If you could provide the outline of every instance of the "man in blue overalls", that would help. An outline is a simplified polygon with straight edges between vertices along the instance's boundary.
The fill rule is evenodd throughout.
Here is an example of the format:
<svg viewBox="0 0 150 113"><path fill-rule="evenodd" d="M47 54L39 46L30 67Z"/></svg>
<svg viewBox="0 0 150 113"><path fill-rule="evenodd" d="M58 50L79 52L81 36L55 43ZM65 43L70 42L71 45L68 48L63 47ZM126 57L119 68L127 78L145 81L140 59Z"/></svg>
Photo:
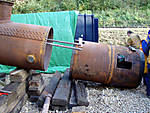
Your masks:
<svg viewBox="0 0 150 113"><path fill-rule="evenodd" d="M146 89L147 95L150 99L150 58L149 54L150 46L150 31L149 29L148 35L146 41L144 40L141 41L142 47L142 49L144 53L147 57L147 65L148 71L145 75L144 73L144 82L146 86Z"/></svg>
<svg viewBox="0 0 150 113"><path fill-rule="evenodd" d="M150 58L149 54L150 46L150 31L149 29L148 35L146 40L141 40L139 36L135 34L131 31L128 31L127 33L129 37L127 40L127 45L130 46L137 48L135 49L140 49L144 52L145 60L145 66L143 78L144 78L144 84L146 85L146 89L147 95L150 99Z"/></svg>

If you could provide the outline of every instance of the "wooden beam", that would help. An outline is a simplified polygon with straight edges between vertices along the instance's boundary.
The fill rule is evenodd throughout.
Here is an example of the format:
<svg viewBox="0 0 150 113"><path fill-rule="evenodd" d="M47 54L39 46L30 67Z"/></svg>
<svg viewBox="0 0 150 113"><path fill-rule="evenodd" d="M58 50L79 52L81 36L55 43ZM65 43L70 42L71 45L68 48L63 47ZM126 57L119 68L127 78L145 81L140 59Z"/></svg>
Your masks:
<svg viewBox="0 0 150 113"><path fill-rule="evenodd" d="M87 113L86 108L85 106L75 106L77 107L73 107L71 111L71 113Z"/></svg>
<svg viewBox="0 0 150 113"><path fill-rule="evenodd" d="M28 96L26 95L28 94L25 94L18 103L15 107L10 113L20 113L20 112L26 101Z"/></svg>
<svg viewBox="0 0 150 113"><path fill-rule="evenodd" d="M23 70L15 70L11 72L10 73L10 81L13 82L22 82L26 80L26 79L29 75L26 71L22 69Z"/></svg>
<svg viewBox="0 0 150 113"><path fill-rule="evenodd" d="M75 89L76 93L77 103L79 106L88 106L89 104L88 100L87 99L87 93L86 88L84 84L84 83L77 81L75 81Z"/></svg>
<svg viewBox="0 0 150 113"><path fill-rule="evenodd" d="M72 86L71 91L71 95L69 103L69 109L73 109L71 108L77 106L77 102L75 94L75 82L76 81L72 80Z"/></svg>
<svg viewBox="0 0 150 113"><path fill-rule="evenodd" d="M42 78L41 74L35 74L33 75L32 75L28 81L28 91L27 91L29 96L40 96L41 92L44 90L45 86L43 78Z"/></svg>
<svg viewBox="0 0 150 113"><path fill-rule="evenodd" d="M50 108L51 110L56 111L56 110L61 111L66 111L67 107L68 106L55 106L57 105L53 106L53 104ZM69 113L70 113L70 112L69 111Z"/></svg>
<svg viewBox="0 0 150 113"><path fill-rule="evenodd" d="M0 107L0 112L3 113L10 113L15 107L21 99L26 93L26 83L24 82L21 83L17 82L15 83L11 83L5 86L3 89L4 90L12 92L11 94L8 94L8 96L0 96L0 102L1 100Z"/></svg>
<svg viewBox="0 0 150 113"><path fill-rule="evenodd" d="M54 95L52 99L52 105L55 106L68 106L70 95L70 91L71 93L70 89L71 91L71 80L69 78L70 73L69 75L69 69L67 69L64 74L58 85Z"/></svg>

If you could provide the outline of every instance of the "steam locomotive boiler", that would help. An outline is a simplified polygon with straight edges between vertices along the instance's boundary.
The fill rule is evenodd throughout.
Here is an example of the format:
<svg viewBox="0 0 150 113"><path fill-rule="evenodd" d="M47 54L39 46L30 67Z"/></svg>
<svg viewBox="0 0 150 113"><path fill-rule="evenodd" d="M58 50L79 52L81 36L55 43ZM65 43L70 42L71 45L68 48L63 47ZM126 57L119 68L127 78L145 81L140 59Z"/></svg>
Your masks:
<svg viewBox="0 0 150 113"><path fill-rule="evenodd" d="M120 46L109 45L101 43L85 42L85 43L82 48L82 51L74 51L72 58L71 65L71 72L72 78L76 79L92 81L101 83L107 85L117 87L125 87L132 88L136 87L140 84L143 72L144 72L144 63L145 61L143 52L139 50L135 51L133 51L126 47Z"/></svg>

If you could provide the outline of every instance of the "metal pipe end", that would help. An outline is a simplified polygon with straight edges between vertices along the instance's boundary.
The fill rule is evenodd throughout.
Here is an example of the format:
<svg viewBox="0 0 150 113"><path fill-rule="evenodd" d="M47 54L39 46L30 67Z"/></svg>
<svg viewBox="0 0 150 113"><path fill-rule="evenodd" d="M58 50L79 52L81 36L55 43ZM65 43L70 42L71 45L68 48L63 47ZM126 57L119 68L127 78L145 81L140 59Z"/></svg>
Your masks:
<svg viewBox="0 0 150 113"><path fill-rule="evenodd" d="M11 17L12 7L14 3L5 1L2 1L0 0L0 21L3 21L10 20Z"/></svg>
<svg viewBox="0 0 150 113"><path fill-rule="evenodd" d="M53 28L51 28L53 27L49 28L48 37L47 35L45 46L44 60L44 65L43 70L47 71L46 70L48 69L50 60L51 58L52 50L52 46L47 44L48 40L49 39L53 39Z"/></svg>

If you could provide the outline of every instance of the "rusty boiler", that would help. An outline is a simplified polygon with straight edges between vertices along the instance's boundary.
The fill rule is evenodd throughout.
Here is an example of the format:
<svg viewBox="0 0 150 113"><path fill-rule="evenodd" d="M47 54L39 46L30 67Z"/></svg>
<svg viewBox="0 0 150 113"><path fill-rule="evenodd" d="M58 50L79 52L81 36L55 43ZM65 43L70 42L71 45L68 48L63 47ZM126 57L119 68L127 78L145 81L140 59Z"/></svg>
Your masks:
<svg viewBox="0 0 150 113"><path fill-rule="evenodd" d="M10 20L13 3L4 1L0 1L0 64L15 66L26 69L32 69L45 70L48 68L52 50L52 46L47 44L48 39L53 39L53 29L50 27L46 27L35 25L23 24L19 23L15 23L11 21Z"/></svg>
<svg viewBox="0 0 150 113"><path fill-rule="evenodd" d="M145 60L144 59L144 55L140 50L134 51L129 50L129 48L120 46L109 45L100 43L86 42L83 46L82 51L74 51L72 58L71 65L71 74L72 78L76 79L92 81L101 83L108 86L119 87L134 88L138 86L140 84L144 68L144 64Z"/></svg>

